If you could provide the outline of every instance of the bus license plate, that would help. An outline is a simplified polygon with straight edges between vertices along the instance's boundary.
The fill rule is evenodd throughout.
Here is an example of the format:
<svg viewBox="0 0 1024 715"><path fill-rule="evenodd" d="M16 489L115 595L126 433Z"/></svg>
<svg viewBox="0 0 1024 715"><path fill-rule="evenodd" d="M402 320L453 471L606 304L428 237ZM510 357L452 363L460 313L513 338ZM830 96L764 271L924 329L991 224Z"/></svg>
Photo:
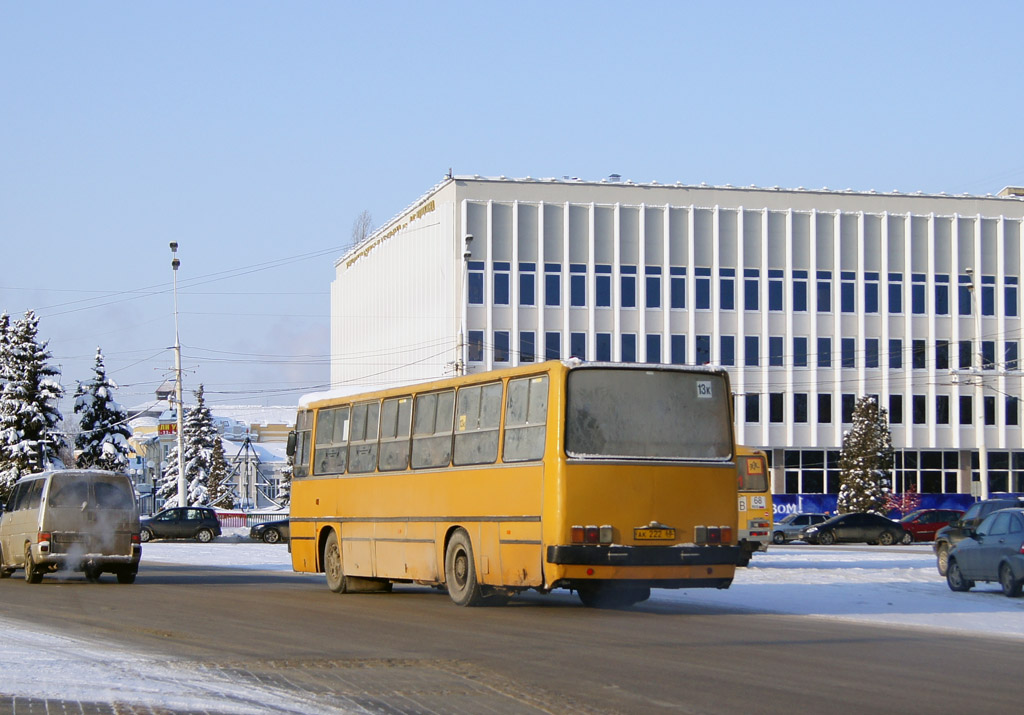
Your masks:
<svg viewBox="0 0 1024 715"><path fill-rule="evenodd" d="M669 528L634 528L634 539L638 541L649 540L671 540L676 538L676 533L675 529Z"/></svg>

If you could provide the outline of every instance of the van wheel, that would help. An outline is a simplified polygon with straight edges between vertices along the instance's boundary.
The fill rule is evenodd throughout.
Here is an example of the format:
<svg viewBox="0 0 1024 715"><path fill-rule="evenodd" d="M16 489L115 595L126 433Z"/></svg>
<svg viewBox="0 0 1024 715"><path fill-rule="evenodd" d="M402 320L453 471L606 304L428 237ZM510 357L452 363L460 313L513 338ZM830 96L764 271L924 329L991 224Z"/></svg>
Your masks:
<svg viewBox="0 0 1024 715"><path fill-rule="evenodd" d="M43 574L35 563L31 553L31 547L26 545L25 556L25 565L24 569L26 582L32 584L37 584L42 582Z"/></svg>
<svg viewBox="0 0 1024 715"><path fill-rule="evenodd" d="M135 570L126 569L116 572L117 580L119 584L132 584L136 581L137 571Z"/></svg>
<svg viewBox="0 0 1024 715"><path fill-rule="evenodd" d="M445 572L447 589L452 601L461 606L477 606L482 604L484 600L483 592L477 578L470 537L463 529L458 529L452 536L446 549Z"/></svg>
<svg viewBox="0 0 1024 715"><path fill-rule="evenodd" d="M213 540L214 536L212 530L204 528L199 530L196 534L196 540L202 543L208 543Z"/></svg>

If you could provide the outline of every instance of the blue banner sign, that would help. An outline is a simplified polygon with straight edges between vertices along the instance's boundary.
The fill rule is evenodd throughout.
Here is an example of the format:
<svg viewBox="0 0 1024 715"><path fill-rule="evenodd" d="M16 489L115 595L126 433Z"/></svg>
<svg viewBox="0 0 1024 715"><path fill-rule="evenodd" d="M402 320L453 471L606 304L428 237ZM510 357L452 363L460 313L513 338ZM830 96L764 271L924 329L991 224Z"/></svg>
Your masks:
<svg viewBox="0 0 1024 715"><path fill-rule="evenodd" d="M837 512L837 494L773 494L774 514L774 519L779 520L788 514L805 512L833 514ZM965 510L978 500L969 494L950 493L942 494L925 493L920 495L919 509L954 509ZM896 518L900 516L899 512L894 512L890 516ZM1007 495L1003 494L992 494L993 497Z"/></svg>

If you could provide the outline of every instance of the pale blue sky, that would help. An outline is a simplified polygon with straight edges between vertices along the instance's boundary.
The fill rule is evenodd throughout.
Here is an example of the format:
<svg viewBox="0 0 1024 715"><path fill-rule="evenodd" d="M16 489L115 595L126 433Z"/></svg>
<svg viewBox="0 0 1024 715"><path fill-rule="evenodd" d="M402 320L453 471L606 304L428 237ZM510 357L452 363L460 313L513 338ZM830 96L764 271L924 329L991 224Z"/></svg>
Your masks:
<svg viewBox="0 0 1024 715"><path fill-rule="evenodd" d="M149 2L26 3L0 0L0 308L16 316L33 307L68 388L89 377L95 347L102 347L123 404L141 404L169 372L173 331L169 240L179 241L181 327L187 390L203 381L212 402L289 404L328 380L328 298L334 260L362 209L383 224L447 173L597 179L614 172L636 181L986 194L1024 181L1021 58L1024 5L1019 3L861 2L842 5L817 2L517 2L513 3Z"/></svg>

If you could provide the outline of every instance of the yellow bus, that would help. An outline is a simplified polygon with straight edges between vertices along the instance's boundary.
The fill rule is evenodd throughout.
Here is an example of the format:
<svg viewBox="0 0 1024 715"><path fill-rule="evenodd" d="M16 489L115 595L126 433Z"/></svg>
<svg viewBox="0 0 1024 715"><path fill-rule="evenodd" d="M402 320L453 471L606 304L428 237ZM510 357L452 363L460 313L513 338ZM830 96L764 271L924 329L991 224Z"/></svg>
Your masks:
<svg viewBox="0 0 1024 715"><path fill-rule="evenodd" d="M738 520L738 538L742 554L739 566L746 566L754 552L766 551L772 538L773 506L766 452L738 445L737 452Z"/></svg>
<svg viewBox="0 0 1024 715"><path fill-rule="evenodd" d="M729 587L741 555L737 542L737 482L729 380L724 369L592 363L571 360L540 363L348 397L306 396L298 409L295 437L290 444L294 465L290 514L292 564L297 572L325 572L329 588L336 592L390 590L395 582L445 587L455 603L468 606L503 603L522 590L573 589L587 607L620 607L648 599L651 588Z"/></svg>

